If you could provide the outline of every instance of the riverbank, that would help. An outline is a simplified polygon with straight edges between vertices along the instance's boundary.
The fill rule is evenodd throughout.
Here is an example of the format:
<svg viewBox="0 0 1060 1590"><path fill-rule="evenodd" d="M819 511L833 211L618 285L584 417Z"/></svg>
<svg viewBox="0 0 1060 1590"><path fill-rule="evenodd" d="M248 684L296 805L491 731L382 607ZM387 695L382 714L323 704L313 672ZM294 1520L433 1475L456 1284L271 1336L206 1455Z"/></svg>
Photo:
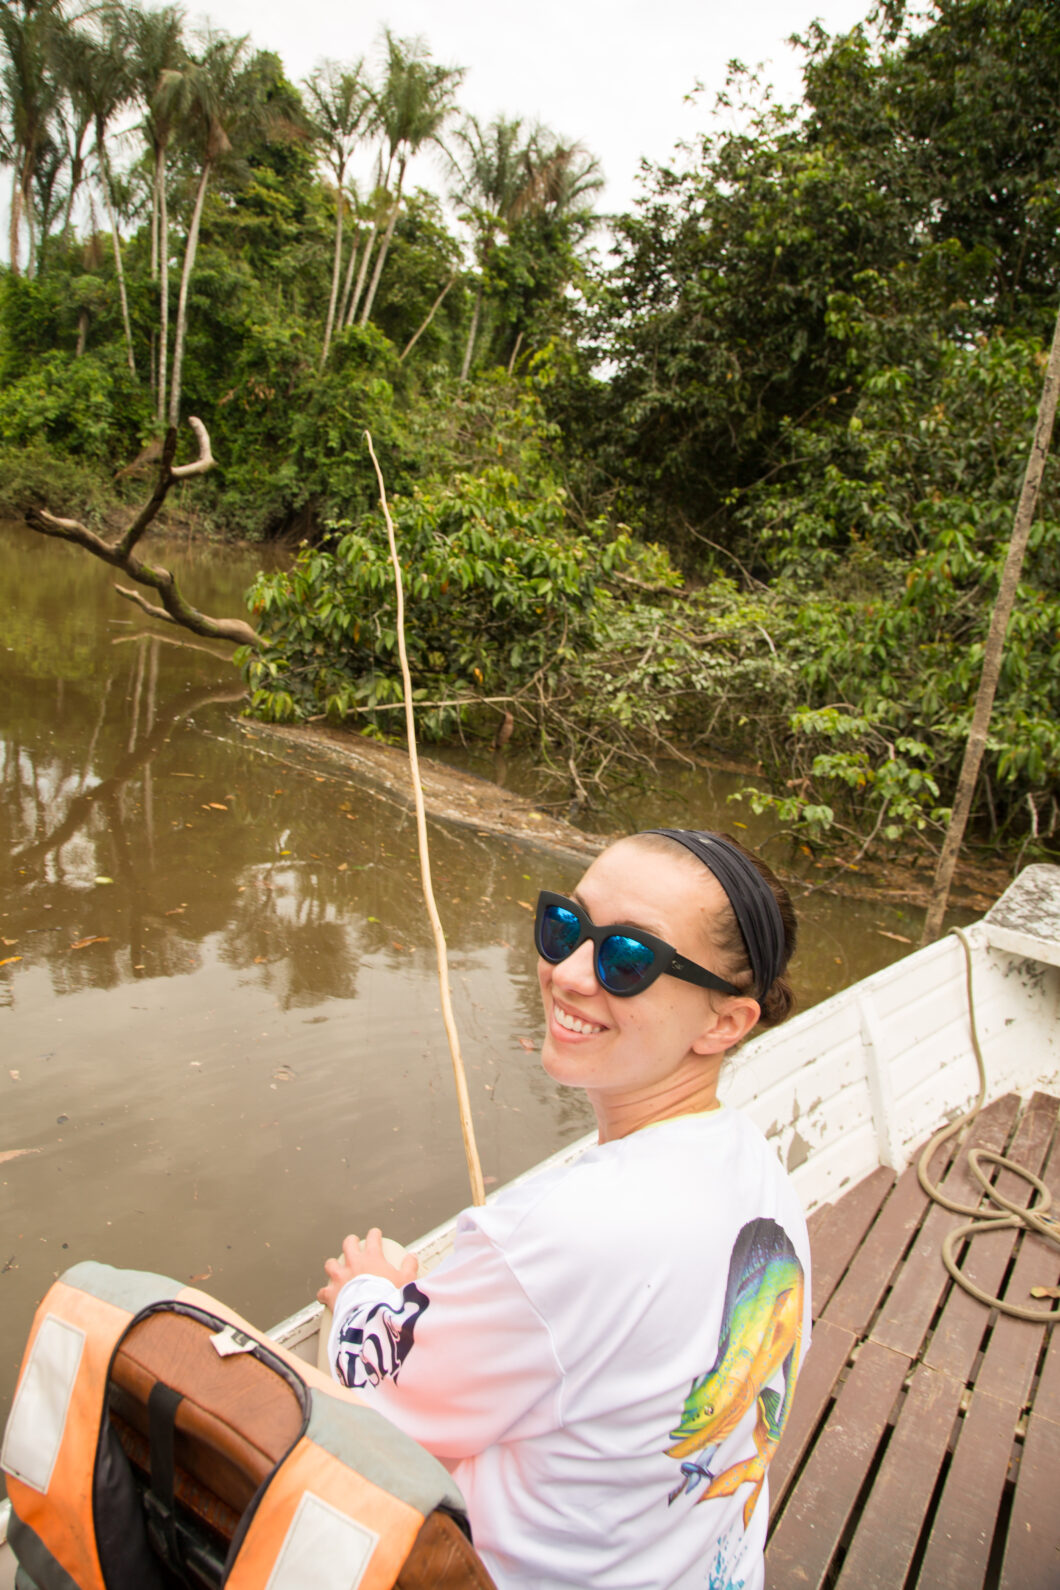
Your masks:
<svg viewBox="0 0 1060 1590"><path fill-rule="evenodd" d="M594 832L542 810L533 798L508 789L487 778L452 767L420 752L420 770L426 810L432 818L502 838L507 838L586 862L609 842L616 830ZM925 909L929 903L935 862L930 854L875 861L856 858L857 848L853 843L813 858L805 848L789 844L787 857L775 845L770 852L771 865L798 894L824 892L840 898ZM244 720L239 726L247 741L262 749L287 747L293 755L310 745L377 788L407 811L412 809L407 752L403 745L393 745L332 726L276 726ZM988 910L1010 881L1014 871L1007 859L970 855L959 864L951 892L952 907L978 913ZM745 763L733 761L724 769L746 776L754 771ZM665 791L665 777L659 777L659 795ZM719 817L722 826L732 825L732 818ZM283 762L281 750L270 753Z"/></svg>
<svg viewBox="0 0 1060 1590"><path fill-rule="evenodd" d="M838 840L839 824L813 834L798 811L785 823L785 810L791 803L784 790L810 783L805 774L805 749L793 741L789 748L791 760L786 762L785 715L774 702L770 710L754 720L761 726L763 746L769 745L770 760L768 769L713 742L700 746L688 759L699 766L742 774L746 785L757 785L769 815L767 823L756 827L774 843L772 857L780 872L802 892L825 890L840 897L898 903L925 909L930 897L935 860L917 827L909 822L904 833L880 846L885 855L865 855L857 837ZM688 758L689 746L680 739L680 727L694 733L695 721L684 706L680 718L671 725L667 710L644 716L644 702L653 700L653 679L629 677L626 689L627 637L625 650L602 656L611 671L600 680L600 701L610 693L614 698L611 715L603 718L599 735L587 725L587 737L606 751L609 732L617 736L616 743L628 767L639 759L646 781L654 779L665 792L667 754ZM444 774L438 772L432 798L436 816L470 826L480 821L490 833L519 835L526 843L542 843L557 854L584 855L603 843L606 835L622 825L605 826L602 833L589 837L580 822L553 827L551 841L535 841L534 833L545 834L553 816L541 810L536 795L524 809L505 792L502 797L494 778L477 776L460 788L457 772L451 768ZM214 538L219 527L196 507L194 484L185 502L181 482L172 501L164 506L153 545L159 545L167 526L180 532L169 539L208 556L210 548L223 545L226 551L239 551L258 561L258 567L285 567L292 554L275 544L240 542L230 537ZM370 777L378 777L392 795L404 788L404 753L350 731L319 725L261 725L263 732L300 736L305 740L345 747L348 760ZM973 911L985 910L1012 877L1014 865L1028 855L1025 841L1008 856L985 852L966 854L955 881L954 905ZM747 629L751 645L761 649L762 634L770 643L776 665L775 647L755 616L740 611L740 600L727 588L730 611L699 612L698 623L702 630L715 621L722 648L731 643L735 629ZM582 660L568 651L569 662L549 689L565 693L563 734L578 727L573 715L580 712L588 687ZM29 473L35 483L32 491L41 496L46 475L48 488L45 499L52 505L67 506L60 499L77 485L76 479L53 478L45 468L49 455L36 456L28 449ZM95 482L104 495L95 502L100 526L113 532L125 526L133 507L118 497L115 477L106 488ZM587 771L578 765L579 750L574 746L568 759L574 803L586 811L586 824L593 826L594 806L589 803L583 783L591 783ZM649 653L658 651L660 625L676 630L680 625L662 618L652 608L638 616L654 626L639 666L643 670ZM306 621L302 616L320 595L299 581L295 631L304 638ZM127 480L139 479L144 490L155 466L148 448L137 464L119 473ZM317 656L333 642L336 660L350 648L349 639L338 634L314 640L310 650ZM471 669L479 683L442 684L441 693L467 696L481 688L481 670ZM746 744L748 718L728 702L720 728L724 739L725 723L738 723ZM710 672L700 651L694 664L684 661L697 671L698 684L704 686ZM626 697L640 697L642 720L630 723ZM749 674L741 688L747 694L753 681L754 658L749 651L744 659ZM269 657L283 654L285 637L273 633ZM696 647L709 649L717 643L709 632L693 637ZM484 728L490 734L503 707L483 709L492 715ZM665 594L672 598L702 596L703 592L668 590ZM518 714L526 709L518 695L487 699L512 700ZM269 678L265 680L265 710L271 710L267 692L280 688ZM629 614L621 614L613 602L615 623L620 627L629 622ZM602 779L593 791L593 801L605 795ZM422 608L413 616L412 630L424 621ZM326 603L330 612L340 612L342 602ZM71 510L92 517L80 502ZM842 784L850 785L849 769L843 769ZM864 757L868 781L871 785L873 773ZM314 554L314 565L321 563L327 554ZM456 714L450 713L449 733L456 722ZM903 777L910 778L916 770L906 767ZM632 651L637 651L642 637L638 635ZM481 735L483 721L472 725ZM917 774L921 788L929 781ZM307 672L305 665L298 663L296 671ZM301 650L307 651L305 639L300 637ZM676 618L682 620L681 608L676 608ZM736 827L747 826L733 817ZM673 688L670 677L663 688ZM375 658L368 663L374 674ZM663 726L674 731L664 736ZM677 695L696 693L678 690ZM281 665L280 682L285 681Z"/></svg>

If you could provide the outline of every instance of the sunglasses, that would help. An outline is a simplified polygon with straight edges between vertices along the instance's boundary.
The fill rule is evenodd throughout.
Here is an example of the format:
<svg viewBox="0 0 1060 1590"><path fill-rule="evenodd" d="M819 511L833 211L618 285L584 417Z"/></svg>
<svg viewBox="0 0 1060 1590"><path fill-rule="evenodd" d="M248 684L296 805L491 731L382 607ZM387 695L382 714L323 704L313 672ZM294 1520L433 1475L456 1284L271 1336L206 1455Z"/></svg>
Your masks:
<svg viewBox="0 0 1060 1590"><path fill-rule="evenodd" d="M620 923L598 927L574 900L544 890L539 895L535 921L535 945L540 956L554 966L569 957L586 940L593 942L595 978L607 992L619 997L630 997L643 991L663 973L696 985L734 996L741 990L700 966L678 955L673 946L637 927Z"/></svg>

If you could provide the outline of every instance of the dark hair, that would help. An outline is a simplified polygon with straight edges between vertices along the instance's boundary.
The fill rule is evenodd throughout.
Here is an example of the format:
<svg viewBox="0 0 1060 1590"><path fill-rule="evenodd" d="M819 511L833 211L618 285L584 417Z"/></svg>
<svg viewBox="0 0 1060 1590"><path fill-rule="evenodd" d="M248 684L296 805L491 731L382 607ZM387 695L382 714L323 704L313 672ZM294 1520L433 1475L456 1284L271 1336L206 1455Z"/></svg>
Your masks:
<svg viewBox="0 0 1060 1590"><path fill-rule="evenodd" d="M713 925L716 950L722 959L721 974L739 988L753 994L761 1008L760 1024L767 1026L777 1025L792 1014L796 1006L796 997L786 974L787 966L795 952L797 940L797 922L788 892L765 862L729 834L721 834L723 839L749 861L767 885L777 904L784 932L784 957L779 973L768 988L760 992L754 988L754 975L747 946L733 910L723 889L724 904ZM692 865L704 870L705 864L679 841L659 833L648 832L629 836L643 847L686 859Z"/></svg>

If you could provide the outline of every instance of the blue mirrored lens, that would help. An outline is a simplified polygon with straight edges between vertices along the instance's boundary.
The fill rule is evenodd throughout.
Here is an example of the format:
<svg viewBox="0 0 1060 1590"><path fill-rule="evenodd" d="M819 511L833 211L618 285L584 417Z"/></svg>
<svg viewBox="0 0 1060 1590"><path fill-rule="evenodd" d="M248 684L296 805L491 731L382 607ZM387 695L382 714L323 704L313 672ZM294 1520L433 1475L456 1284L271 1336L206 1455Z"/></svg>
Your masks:
<svg viewBox="0 0 1060 1590"><path fill-rule="evenodd" d="M577 947L582 935L581 924L577 916L567 909L553 905L545 907L541 924L541 952L546 959L557 962L567 958Z"/></svg>
<svg viewBox="0 0 1060 1590"><path fill-rule="evenodd" d="M606 988L615 993L625 993L638 988L654 963L654 952L635 938L613 934L604 939L600 947L598 961L601 980Z"/></svg>

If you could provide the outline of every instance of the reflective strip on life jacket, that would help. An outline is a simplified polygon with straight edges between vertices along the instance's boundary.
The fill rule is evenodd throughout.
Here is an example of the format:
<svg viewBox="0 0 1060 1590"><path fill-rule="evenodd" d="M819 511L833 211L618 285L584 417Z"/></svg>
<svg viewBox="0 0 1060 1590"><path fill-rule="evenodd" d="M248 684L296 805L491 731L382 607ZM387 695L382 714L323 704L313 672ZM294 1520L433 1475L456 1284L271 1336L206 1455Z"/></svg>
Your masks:
<svg viewBox="0 0 1060 1590"><path fill-rule="evenodd" d="M59 1280L50 1290L35 1317L3 1445L2 1460L13 1510L40 1538L80 1590L105 1590L96 1544L93 1516L93 1484L105 1386L113 1347L131 1318L128 1311Z"/></svg>
<svg viewBox="0 0 1060 1590"><path fill-rule="evenodd" d="M227 1583L228 1590L299 1590L310 1584L318 1590L390 1590L423 1523L423 1514L353 1471L315 1443L307 1433L280 1466L259 1503Z"/></svg>

